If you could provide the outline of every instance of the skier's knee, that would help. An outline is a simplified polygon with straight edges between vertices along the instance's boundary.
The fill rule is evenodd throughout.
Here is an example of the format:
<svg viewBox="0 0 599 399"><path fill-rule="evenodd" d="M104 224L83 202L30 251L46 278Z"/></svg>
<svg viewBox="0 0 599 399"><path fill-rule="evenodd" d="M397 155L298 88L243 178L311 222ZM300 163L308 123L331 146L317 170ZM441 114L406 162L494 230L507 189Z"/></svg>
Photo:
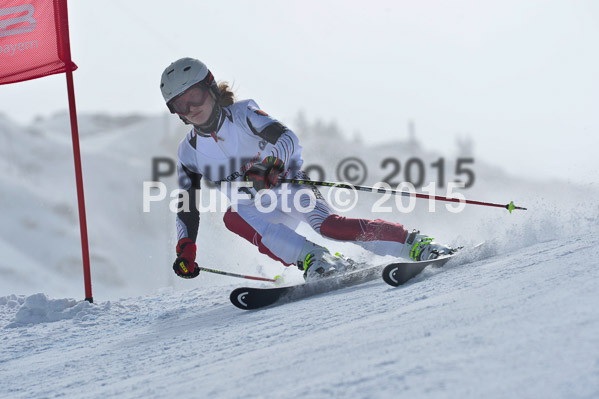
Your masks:
<svg viewBox="0 0 599 399"><path fill-rule="evenodd" d="M223 221L227 229L233 232L237 231L241 220L242 220L241 216L236 212L232 211L230 207L225 213L223 217Z"/></svg>
<svg viewBox="0 0 599 399"><path fill-rule="evenodd" d="M339 215L335 214L331 214L324 220L320 226L319 233L325 237L335 239L339 239L337 238L338 234L337 231L340 226L340 221L344 218Z"/></svg>

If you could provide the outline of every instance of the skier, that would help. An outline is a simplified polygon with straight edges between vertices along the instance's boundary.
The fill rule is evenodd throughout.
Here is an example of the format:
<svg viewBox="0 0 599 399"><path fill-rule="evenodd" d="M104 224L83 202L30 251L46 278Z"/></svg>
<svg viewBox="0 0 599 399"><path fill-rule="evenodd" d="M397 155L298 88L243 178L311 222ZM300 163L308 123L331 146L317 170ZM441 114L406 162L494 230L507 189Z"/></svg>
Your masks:
<svg viewBox="0 0 599 399"><path fill-rule="evenodd" d="M238 201L237 208L229 208L223 218L227 228L257 246L260 252L288 266L294 264L303 272L306 279L330 275L350 268L351 262L298 234L295 229L302 221L308 223L314 231L329 239L353 242L376 254L423 260L451 252L451 248L434 242L431 238L416 231L409 233L402 225L378 219L374 220L347 218L332 212L326 201L315 187L308 190L297 185L284 188L278 182L279 178L288 177L307 180L307 176L302 170L301 146L296 135L284 125L261 110L253 100L235 101L234 95L226 82L217 83L206 65L197 59L182 58L169 65L162 74L160 88L168 109L186 124L192 125L191 130L181 142L178 151L178 186L185 191L189 208L182 207L176 217L178 240L173 268L177 275L184 278L195 278L200 271L196 262L196 241L200 216L195 202L202 176L214 182L248 181L253 184L252 194L256 195L263 190L272 190L272 195L263 195L258 199ZM296 206L297 201L281 201L283 193L299 196L300 208ZM266 207L272 204L274 198L274 211L262 212L255 201ZM226 195L231 198L231 184L227 184ZM218 170L222 174L217 180L211 174ZM229 175L221 172L232 166Z"/></svg>

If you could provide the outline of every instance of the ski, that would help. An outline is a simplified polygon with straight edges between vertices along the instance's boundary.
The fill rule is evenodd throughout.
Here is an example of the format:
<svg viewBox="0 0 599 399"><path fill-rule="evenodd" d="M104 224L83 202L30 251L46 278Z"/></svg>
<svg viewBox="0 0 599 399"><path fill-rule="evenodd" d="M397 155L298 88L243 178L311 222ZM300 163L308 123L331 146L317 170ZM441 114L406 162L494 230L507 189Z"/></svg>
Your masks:
<svg viewBox="0 0 599 399"><path fill-rule="evenodd" d="M392 286L397 287L405 283L422 272L427 266L432 266L441 267L455 255L447 255L435 259L413 262L399 262L390 264L384 267L382 274L383 281Z"/></svg>
<svg viewBox="0 0 599 399"><path fill-rule="evenodd" d="M230 299L233 305L241 309L246 310L258 309L278 303L282 303L300 299L343 288L352 286L374 280L378 278L381 271L387 264L372 266L312 281L290 286L269 288L243 287L233 290L230 295Z"/></svg>
<svg viewBox="0 0 599 399"><path fill-rule="evenodd" d="M337 275L291 286L269 288L241 287L231 291L230 298L232 304L241 309L246 310L258 309L278 303L283 303L296 300L323 293L372 281L382 275L384 282L396 287L401 285L422 272L429 265L440 267L450 260L457 252L450 255L445 255L435 259L415 262L411 261L396 262L373 266L368 266ZM482 246L485 242L482 242L472 248L476 249ZM455 251L463 248L458 246Z"/></svg>

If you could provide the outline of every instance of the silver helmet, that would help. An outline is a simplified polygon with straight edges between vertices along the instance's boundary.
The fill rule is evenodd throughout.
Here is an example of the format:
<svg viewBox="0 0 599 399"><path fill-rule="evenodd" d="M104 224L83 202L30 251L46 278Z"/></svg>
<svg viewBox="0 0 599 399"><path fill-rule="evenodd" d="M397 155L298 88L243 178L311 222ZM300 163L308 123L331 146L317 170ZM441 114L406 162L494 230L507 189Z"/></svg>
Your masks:
<svg viewBox="0 0 599 399"><path fill-rule="evenodd" d="M208 90L209 88L217 99L220 95L220 92L212 74L206 65L202 62L196 59L190 58L181 58L168 66L162 74L160 88L165 101L167 103L174 98L179 95L192 86L201 82Z"/></svg>

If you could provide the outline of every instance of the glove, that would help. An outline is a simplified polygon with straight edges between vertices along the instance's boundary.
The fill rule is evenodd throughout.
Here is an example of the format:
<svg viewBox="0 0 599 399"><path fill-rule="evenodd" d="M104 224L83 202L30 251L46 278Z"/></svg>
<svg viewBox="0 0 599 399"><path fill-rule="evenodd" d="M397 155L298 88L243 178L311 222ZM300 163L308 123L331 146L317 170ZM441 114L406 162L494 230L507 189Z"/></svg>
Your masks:
<svg viewBox="0 0 599 399"><path fill-rule="evenodd" d="M279 175L284 171L285 167L282 160L274 156L268 156L261 162L263 163L253 165L244 175L245 180L253 183L253 187L258 191L265 189L269 189L277 186Z"/></svg>
<svg viewBox="0 0 599 399"><path fill-rule="evenodd" d="M177 257L173 265L174 272L180 277L189 279L197 277L200 273L200 269L195 261L197 248L195 243L190 238L182 238L178 243L176 249Z"/></svg>

